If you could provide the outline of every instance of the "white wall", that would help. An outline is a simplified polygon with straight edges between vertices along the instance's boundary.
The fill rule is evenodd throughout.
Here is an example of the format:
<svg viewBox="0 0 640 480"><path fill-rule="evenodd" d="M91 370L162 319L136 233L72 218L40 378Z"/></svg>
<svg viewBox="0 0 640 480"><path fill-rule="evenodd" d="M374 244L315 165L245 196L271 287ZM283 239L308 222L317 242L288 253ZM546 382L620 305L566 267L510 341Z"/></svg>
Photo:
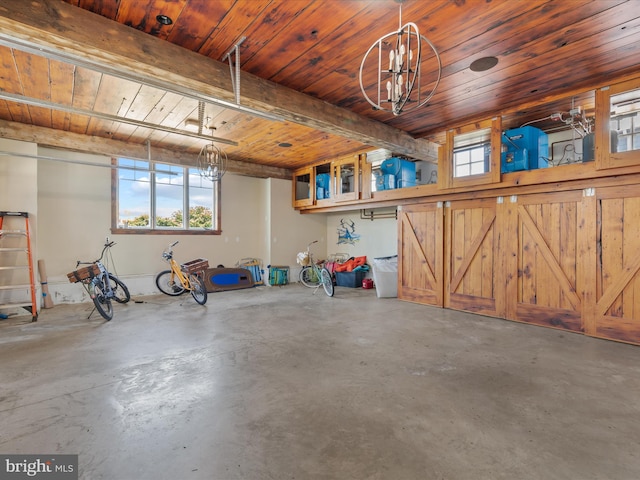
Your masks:
<svg viewBox="0 0 640 480"><path fill-rule="evenodd" d="M37 216L37 161L31 158L17 157L3 154L0 158L0 210L27 212L31 215ZM33 156L37 155L37 149L34 144L4 139L0 139L0 151L4 153L11 152Z"/></svg>
<svg viewBox="0 0 640 480"><path fill-rule="evenodd" d="M174 251L179 262L201 257L207 258L212 266L221 264L230 268L243 258L260 258L264 265L285 265L290 267L292 281L297 280L296 254L314 240L319 240L312 248L317 258L325 258L332 253L345 253L351 256L367 255L368 259L397 254L396 219L362 220L358 210L333 214L301 214L291 207L291 184L289 180L255 178L226 174L222 181L222 235L216 236L111 234L111 180L110 157L38 147L34 144L0 139L0 150L106 165L102 167L16 157L0 157L0 209L30 211L34 245L34 260L44 259L47 269L50 291L54 304L87 301L80 286L69 283L66 274L75 269L76 260L95 260L99 255L106 236L117 242L112 251L116 273L124 280L133 295L157 293L154 281L155 274L167 267L161 258L162 251L171 241L180 240ZM341 219L354 222L355 232L361 238L353 245L338 245L337 229Z"/></svg>
<svg viewBox="0 0 640 480"><path fill-rule="evenodd" d="M273 265L283 265L295 267L297 253L306 249L307 244L313 241L318 240L314 247L314 251L319 252L324 256L327 248L326 237L326 214L301 214L291 207L292 198L291 181L276 179L269 180L270 188L270 199L271 207L268 221L269 229L269 263Z"/></svg>
<svg viewBox="0 0 640 480"><path fill-rule="evenodd" d="M38 250L37 233L38 208L37 197L37 161L33 158L5 155L9 152L33 156L38 153L34 144L4 139L0 139L0 201L0 210L12 212L27 212L29 216L29 230L31 234L31 247L34 259L34 269L37 269L37 254ZM29 285L29 271L25 269L12 269L0 271L0 285ZM0 291L0 304L25 303L31 303L30 288L5 289ZM27 261L24 253L4 251L0 260L0 265L5 266L26 265ZM6 230L25 230L25 225L24 217L5 217L2 228ZM2 246L25 248L25 237L7 235L3 237ZM36 297L40 298L39 290Z"/></svg>
<svg viewBox="0 0 640 480"><path fill-rule="evenodd" d="M38 147L34 144L2 140L0 150L100 164L104 167L22 158L0 159L0 199L3 209L37 211L37 238L39 247L35 259L44 259L47 268L50 292L54 303L68 303L88 300L80 286L69 283L66 274L75 269L76 260L93 260L98 257L106 236L117 243L112 250L116 273L125 281L133 296L157 293L154 281L157 272L167 267L160 257L163 250L171 241L180 240L174 251L177 261L186 261L200 257L207 258L212 266L220 264L230 268L243 258L260 258L267 265L271 263L296 268L295 255L312 239L323 238L326 230L325 215L301 215L291 207L291 183L286 180L262 179L226 174L222 181L221 236L111 234L111 180L110 157Z"/></svg>
<svg viewBox="0 0 640 480"><path fill-rule="evenodd" d="M366 256L370 265L373 258L397 255L397 222L396 218L361 219L359 210L327 214L327 253L346 253L350 256ZM341 222L350 225L353 221L355 234L359 235L359 239L353 244L339 244L338 229L342 228ZM373 212L384 213L393 212L393 209L380 209Z"/></svg>

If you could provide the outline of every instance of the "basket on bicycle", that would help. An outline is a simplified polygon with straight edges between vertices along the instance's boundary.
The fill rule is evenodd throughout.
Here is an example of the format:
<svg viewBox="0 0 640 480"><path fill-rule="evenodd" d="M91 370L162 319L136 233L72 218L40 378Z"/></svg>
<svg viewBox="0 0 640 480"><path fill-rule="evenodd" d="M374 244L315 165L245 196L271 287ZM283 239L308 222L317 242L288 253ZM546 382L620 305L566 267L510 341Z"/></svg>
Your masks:
<svg viewBox="0 0 640 480"><path fill-rule="evenodd" d="M182 271L188 274L194 273L198 273L203 272L209 268L208 259L199 258L194 260L184 263L180 265L181 271Z"/></svg>
<svg viewBox="0 0 640 480"><path fill-rule="evenodd" d="M308 252L299 252L297 255L297 263L302 266L307 266L311 265L311 261L310 256Z"/></svg>
<svg viewBox="0 0 640 480"><path fill-rule="evenodd" d="M68 279L71 283L82 282L99 275L100 274L100 270L97 264L95 263L88 266L84 267L67 274Z"/></svg>

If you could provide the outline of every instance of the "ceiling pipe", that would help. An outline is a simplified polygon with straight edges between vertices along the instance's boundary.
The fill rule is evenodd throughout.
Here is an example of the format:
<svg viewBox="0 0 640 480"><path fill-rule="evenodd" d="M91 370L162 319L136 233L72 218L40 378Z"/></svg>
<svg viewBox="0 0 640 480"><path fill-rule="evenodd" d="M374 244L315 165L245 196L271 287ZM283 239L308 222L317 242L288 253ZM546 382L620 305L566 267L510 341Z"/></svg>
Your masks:
<svg viewBox="0 0 640 480"><path fill-rule="evenodd" d="M121 169L137 171L161 173L169 175L178 175L177 173L169 171L146 168L135 167L106 164L77 160L72 160L54 157L39 155L33 155L15 152L4 151L0 151L0 156L26 158L40 160L44 160L64 163L88 166L114 169L118 170ZM133 158L127 157L129 159Z"/></svg>

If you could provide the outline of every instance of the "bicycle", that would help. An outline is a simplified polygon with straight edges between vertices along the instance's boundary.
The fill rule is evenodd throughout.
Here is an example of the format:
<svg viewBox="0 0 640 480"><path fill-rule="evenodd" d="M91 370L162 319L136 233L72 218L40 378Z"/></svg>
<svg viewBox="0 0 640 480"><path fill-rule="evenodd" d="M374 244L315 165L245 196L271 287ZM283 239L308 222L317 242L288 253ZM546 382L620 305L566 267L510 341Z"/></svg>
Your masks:
<svg viewBox="0 0 640 480"><path fill-rule="evenodd" d="M124 283L116 276L108 271L108 269L102 261L107 251L110 253L110 249L115 243L107 238L100 256L97 260L90 262L85 262L78 260L76 264L76 271L72 272L67 276L72 283L80 282L86 290L94 304L94 308L87 318L90 318L96 309L104 319L108 321L113 318L113 307L111 301L114 300L118 303L124 304L130 300L130 292ZM87 265L89 266L78 269L79 265Z"/></svg>
<svg viewBox="0 0 640 480"><path fill-rule="evenodd" d="M205 304L208 296L204 281L197 273L208 268L208 261L201 259L181 265L176 262L173 257L173 247L180 242L176 241L168 246L162 253L162 258L169 263L171 268L158 273L155 279L156 285L161 292L170 296L178 296L189 291L197 303L201 305Z"/></svg>
<svg viewBox="0 0 640 480"><path fill-rule="evenodd" d="M308 244L306 251L298 253L297 258L297 263L303 266L299 275L300 282L306 287L318 289L322 285L325 292L331 298L334 294L334 286L331 274L324 266L320 267L314 260L310 250L311 245L318 242L317 240Z"/></svg>

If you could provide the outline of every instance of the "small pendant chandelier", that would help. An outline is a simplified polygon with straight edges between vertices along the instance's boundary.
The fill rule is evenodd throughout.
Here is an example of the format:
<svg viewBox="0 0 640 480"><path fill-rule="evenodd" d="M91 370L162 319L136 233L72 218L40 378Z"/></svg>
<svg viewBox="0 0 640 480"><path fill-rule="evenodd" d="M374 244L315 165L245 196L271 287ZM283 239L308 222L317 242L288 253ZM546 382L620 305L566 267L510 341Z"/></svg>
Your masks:
<svg viewBox="0 0 640 480"><path fill-rule="evenodd" d="M201 177L206 178L213 182L221 180L222 177L226 171L227 163L227 157L226 153L214 144L212 139L212 142L203 146L197 158L197 166ZM209 125L213 137L214 128ZM201 121L200 128L204 127L204 122ZM200 113L201 119L204 113ZM201 107L201 112L203 112L203 107ZM209 121L209 118L207 118L207 125Z"/></svg>
<svg viewBox="0 0 640 480"><path fill-rule="evenodd" d="M400 5L400 18L398 31L388 33L373 43L364 56L360 67L359 76L360 88L366 100L377 110L391 111L394 115L413 110L424 105L431 99L440 81L442 68L439 55L435 47L425 36L421 35L416 24L411 22L402 25L402 0L396 0ZM423 59L426 63L429 49L433 52L437 66L436 72L429 76L422 74ZM363 73L366 66L371 69L377 66L377 84L366 88L363 80ZM376 99L372 99L367 91ZM371 55L371 61L367 61Z"/></svg>
<svg viewBox="0 0 640 480"><path fill-rule="evenodd" d="M197 163L200 175L214 182L220 180L226 171L227 159L226 153L212 143L210 144L206 144L201 150L198 156Z"/></svg>

